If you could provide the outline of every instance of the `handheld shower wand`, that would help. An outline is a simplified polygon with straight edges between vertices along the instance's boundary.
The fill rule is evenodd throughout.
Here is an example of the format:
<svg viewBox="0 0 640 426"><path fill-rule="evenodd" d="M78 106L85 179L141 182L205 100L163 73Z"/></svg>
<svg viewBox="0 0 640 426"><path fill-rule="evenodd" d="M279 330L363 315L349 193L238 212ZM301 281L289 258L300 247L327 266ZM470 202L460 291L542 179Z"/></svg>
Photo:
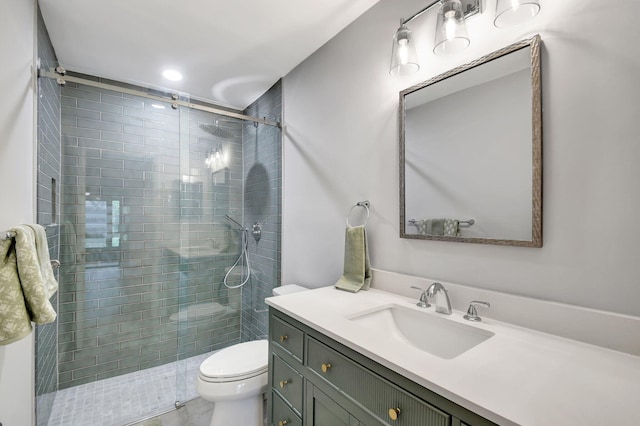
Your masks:
<svg viewBox="0 0 640 426"><path fill-rule="evenodd" d="M249 280L251 272L248 255L248 229L228 215L224 217L229 221L238 226L238 231L242 232L241 239L241 249L239 257L227 272L223 280L224 285L228 288L238 288L244 286ZM237 285L229 285L228 280L229 276L236 267L241 267L241 282ZM244 274L244 268L246 265L246 277ZM242 262L243 256L244 258L244 262Z"/></svg>

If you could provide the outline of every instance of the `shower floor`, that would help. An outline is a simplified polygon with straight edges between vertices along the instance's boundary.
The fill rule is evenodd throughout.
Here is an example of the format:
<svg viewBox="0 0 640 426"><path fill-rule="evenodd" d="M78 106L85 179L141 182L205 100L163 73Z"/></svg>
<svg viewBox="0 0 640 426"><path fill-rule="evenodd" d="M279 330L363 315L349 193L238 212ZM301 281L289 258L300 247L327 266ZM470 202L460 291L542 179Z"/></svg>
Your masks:
<svg viewBox="0 0 640 426"><path fill-rule="evenodd" d="M57 391L48 426L124 426L175 408L176 390L176 362L116 377L98 381ZM199 366L211 353L208 353L187 359L186 395L183 402L197 397L195 382Z"/></svg>

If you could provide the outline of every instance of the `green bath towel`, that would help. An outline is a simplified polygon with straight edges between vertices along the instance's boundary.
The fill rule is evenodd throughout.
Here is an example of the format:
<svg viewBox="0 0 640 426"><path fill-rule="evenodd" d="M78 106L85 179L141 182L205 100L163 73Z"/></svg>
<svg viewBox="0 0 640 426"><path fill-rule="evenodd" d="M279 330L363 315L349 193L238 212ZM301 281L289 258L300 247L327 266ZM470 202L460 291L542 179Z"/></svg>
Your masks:
<svg viewBox="0 0 640 426"><path fill-rule="evenodd" d="M43 278L43 269L51 265L41 265L34 231L31 226L22 225L11 229L17 236L13 239L0 241L0 345L5 345L20 340L31 332L31 321L41 325L55 321L56 313L49 300L49 293L53 294L58 285L44 281L50 278L47 271ZM46 249L46 240L40 240L41 250Z"/></svg>
<svg viewBox="0 0 640 426"><path fill-rule="evenodd" d="M356 292L360 290L367 290L371 282L371 271L365 227L363 226L352 227L348 226L345 233L344 273L335 285L336 288L352 292Z"/></svg>

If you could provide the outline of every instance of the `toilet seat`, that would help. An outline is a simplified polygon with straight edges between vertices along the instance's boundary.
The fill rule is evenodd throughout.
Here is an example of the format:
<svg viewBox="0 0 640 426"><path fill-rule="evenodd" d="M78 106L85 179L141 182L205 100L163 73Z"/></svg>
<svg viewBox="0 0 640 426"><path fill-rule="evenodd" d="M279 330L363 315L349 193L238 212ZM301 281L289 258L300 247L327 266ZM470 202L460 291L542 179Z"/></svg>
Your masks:
<svg viewBox="0 0 640 426"><path fill-rule="evenodd" d="M221 383L245 380L266 373L268 369L268 340L257 340L234 345L219 351L210 356L200 365L199 374L200 379L206 382L215 383Z"/></svg>

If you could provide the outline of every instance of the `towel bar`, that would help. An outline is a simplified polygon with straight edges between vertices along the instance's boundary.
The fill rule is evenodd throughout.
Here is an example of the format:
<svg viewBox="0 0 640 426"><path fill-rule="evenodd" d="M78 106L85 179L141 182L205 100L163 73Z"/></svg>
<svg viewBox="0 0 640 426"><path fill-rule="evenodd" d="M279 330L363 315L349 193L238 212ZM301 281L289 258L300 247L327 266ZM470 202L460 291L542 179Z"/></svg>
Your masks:
<svg viewBox="0 0 640 426"><path fill-rule="evenodd" d="M16 235L15 232L9 231L7 231L0 235L0 241L2 240L6 240L10 239L15 238ZM57 227L58 225L57 223L53 223L44 226L45 230L45 231L51 228Z"/></svg>
<svg viewBox="0 0 640 426"><path fill-rule="evenodd" d="M16 237L16 236L15 232L11 231L7 231L2 234L0 234L0 241L5 240L12 239ZM52 269L58 269L61 265L61 264L59 260L52 260L50 261ZM54 223L55 224L46 225L45 228L46 229L50 227L54 227L58 225Z"/></svg>
<svg viewBox="0 0 640 426"><path fill-rule="evenodd" d="M458 221L459 225L460 226L465 227L469 227L475 224L475 220L474 219L470 219L465 221L460 220ZM414 225L416 224L417 220L413 219L410 219L408 222L409 224Z"/></svg>

